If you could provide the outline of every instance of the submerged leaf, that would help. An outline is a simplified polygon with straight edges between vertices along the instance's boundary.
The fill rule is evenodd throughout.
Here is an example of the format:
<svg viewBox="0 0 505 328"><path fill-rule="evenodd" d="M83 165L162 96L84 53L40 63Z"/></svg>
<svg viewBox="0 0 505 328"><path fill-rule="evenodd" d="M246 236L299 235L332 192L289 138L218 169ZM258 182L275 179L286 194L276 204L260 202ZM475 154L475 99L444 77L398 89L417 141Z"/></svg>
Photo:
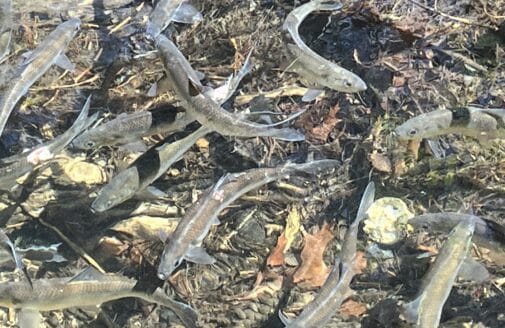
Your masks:
<svg viewBox="0 0 505 328"><path fill-rule="evenodd" d="M298 283L303 282L305 287L319 287L323 285L329 273L329 270L323 260L323 255L328 243L332 240L334 236L327 223L321 229L312 234L306 232L302 232L304 235L304 246L301 255L302 264L295 273L293 277L293 282Z"/></svg>

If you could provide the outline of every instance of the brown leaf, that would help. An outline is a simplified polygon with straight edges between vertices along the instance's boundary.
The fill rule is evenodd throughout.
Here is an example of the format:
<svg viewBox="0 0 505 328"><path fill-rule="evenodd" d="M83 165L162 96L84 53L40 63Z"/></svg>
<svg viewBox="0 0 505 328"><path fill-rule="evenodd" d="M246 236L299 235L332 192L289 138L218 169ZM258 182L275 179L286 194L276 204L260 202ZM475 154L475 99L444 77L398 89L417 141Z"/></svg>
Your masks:
<svg viewBox="0 0 505 328"><path fill-rule="evenodd" d="M392 170L392 166L390 160L385 155L377 153L374 153L370 155L370 160L374 168L379 171L382 172L390 173Z"/></svg>
<svg viewBox="0 0 505 328"><path fill-rule="evenodd" d="M341 120L336 118L336 114L340 111L338 104L331 108L327 115L324 119L322 123L314 127L311 131L307 131L311 138L321 142L325 142L332 131L337 124Z"/></svg>
<svg viewBox="0 0 505 328"><path fill-rule="evenodd" d="M359 317L363 315L367 312L367 310L366 306L362 303L357 302L352 300L348 300L344 302L340 308L340 313L344 316L351 317Z"/></svg>
<svg viewBox="0 0 505 328"><path fill-rule="evenodd" d="M272 280L255 286L251 291L244 294L242 296L234 297L234 300L241 301L253 300L257 300L260 295L265 294L276 296L277 292L281 290L283 282L283 276L277 276Z"/></svg>
<svg viewBox="0 0 505 328"><path fill-rule="evenodd" d="M325 281L329 273L329 270L323 260L323 254L328 244L334 237L332 232L326 223L321 229L312 234L303 231L304 239L304 246L301 253L301 265L295 273L293 277L293 282L298 283L303 282L305 287L320 287Z"/></svg>
<svg viewBox="0 0 505 328"><path fill-rule="evenodd" d="M354 264L354 270L356 274L362 274L365 269L366 269L367 265L367 261L365 255L365 253L361 251L357 251L356 254Z"/></svg>
<svg viewBox="0 0 505 328"><path fill-rule="evenodd" d="M270 254L267 259L267 265L270 266L279 266L283 264L284 262L284 248L285 250L287 240L286 239L284 233L282 233L279 237L277 243L277 244Z"/></svg>

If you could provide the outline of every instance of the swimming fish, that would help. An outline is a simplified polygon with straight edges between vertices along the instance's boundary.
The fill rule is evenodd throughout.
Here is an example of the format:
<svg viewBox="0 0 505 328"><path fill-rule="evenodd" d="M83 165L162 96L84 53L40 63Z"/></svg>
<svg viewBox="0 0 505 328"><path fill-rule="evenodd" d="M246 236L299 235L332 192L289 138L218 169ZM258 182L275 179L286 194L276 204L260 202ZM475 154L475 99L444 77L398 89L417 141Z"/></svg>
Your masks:
<svg viewBox="0 0 505 328"><path fill-rule="evenodd" d="M427 328L437 328L439 324L443 307L449 295L459 270L469 251L475 226L475 222L470 219L465 219L458 223L451 232L439 251L435 261L432 265L423 279L422 285L415 299L403 306L403 313L407 321L415 323L416 327Z"/></svg>
<svg viewBox="0 0 505 328"><path fill-rule="evenodd" d="M0 0L0 63L4 57L9 53L9 47L11 39L12 9L11 0Z"/></svg>
<svg viewBox="0 0 505 328"><path fill-rule="evenodd" d="M11 254L12 258L14 261L17 269L22 271L28 282L33 287L32 282L24 265L13 243L2 229L0 229L0 247L4 248L6 250Z"/></svg>
<svg viewBox="0 0 505 328"><path fill-rule="evenodd" d="M0 100L0 136L12 111L17 103L30 87L36 81L54 64L55 64L67 70L74 70L74 66L65 55L64 51L79 30L80 26L80 19L74 18L61 24L53 31L32 51L27 54L20 67L21 71L13 80L10 86Z"/></svg>
<svg viewBox="0 0 505 328"><path fill-rule="evenodd" d="M201 88L188 77L183 62L188 61L184 58L177 57L170 51L173 47L173 43L163 35L159 35L156 39L156 45L162 57L167 77L170 81L171 86L181 102L187 113L193 117L204 126L225 136L250 137L270 137L282 140L291 141L299 141L304 140L304 135L296 130L288 128L277 129L273 127L281 123L269 125L260 124L245 120L242 116L231 113L225 110L214 100L209 96L202 92Z"/></svg>
<svg viewBox="0 0 505 328"><path fill-rule="evenodd" d="M194 120L184 113L168 113L164 111L142 111L131 113L122 113L112 120L90 129L77 136L72 142L73 148L90 150L105 146L111 146L118 145L122 148L133 150L145 151L145 145L140 138L151 136L157 134L162 134L180 130L182 129Z"/></svg>
<svg viewBox="0 0 505 328"><path fill-rule="evenodd" d="M191 24L202 20L203 18L200 12L193 6L184 0L160 0L150 14L148 24L147 22L146 34L154 39L167 28L169 24L173 21L181 23Z"/></svg>
<svg viewBox="0 0 505 328"><path fill-rule="evenodd" d="M308 47L299 35L299 27L305 18L314 11L332 11L340 9L343 6L338 2L319 0L313 0L292 10L287 17L282 27L282 29L291 37L286 39L286 47L289 63L285 70L295 72L308 82L310 88L301 100L306 101L310 101L314 99L322 92L321 87L327 87L336 91L349 92L359 92L367 89L367 85L359 76L324 58Z"/></svg>
<svg viewBox="0 0 505 328"><path fill-rule="evenodd" d="M468 106L469 107L458 107L450 109L443 109L421 114L408 120L394 130L400 140L418 140L446 134L454 133L472 137L478 139L481 143L485 143L492 139L499 138L505 138L505 109L493 108L480 108Z"/></svg>
<svg viewBox="0 0 505 328"><path fill-rule="evenodd" d="M165 292L158 288L152 294L138 288L137 281L120 275L99 273L93 269L89 268L72 278L61 278L39 279L33 280L33 288L22 282L0 282L0 306L18 310L18 325L22 328L39 328L40 312L66 309L72 307L81 307L98 306L106 302L128 297L135 297L153 303L165 306L172 311L179 317L186 327L195 327L198 316L197 312L187 305L171 299Z"/></svg>
<svg viewBox="0 0 505 328"><path fill-rule="evenodd" d="M302 164L287 164L280 167L251 169L244 172L225 175L212 187L207 190L186 212L173 233L166 241L158 269L158 277L163 280L167 279L176 268L185 260L197 263L212 264L215 260L201 247L201 243L208 233L212 225L216 225L220 223L217 217L221 211L242 195L267 183L287 177L291 174L302 173L316 174L322 171L336 168L339 162L335 160L320 160Z"/></svg>
<svg viewBox="0 0 505 328"><path fill-rule="evenodd" d="M53 158L55 154L61 152L72 140L72 139L96 120L98 114L88 117L91 95L86 101L79 115L72 126L61 135L52 140L35 147L27 152L2 159L0 162L4 164L3 167L0 163L0 190L9 190L14 186L17 179L34 168L41 163Z"/></svg>
<svg viewBox="0 0 505 328"><path fill-rule="evenodd" d="M279 310L279 317L286 327L293 328L308 328L323 327L337 311L351 288L349 286L355 274L354 265L356 253L358 232L359 225L366 215L367 210L374 201L375 193L375 185L371 181L367 186L363 194L356 217L346 233L340 255L340 261L336 262L328 277L316 296L313 301L306 305L301 313L294 319L289 319Z"/></svg>
<svg viewBox="0 0 505 328"><path fill-rule="evenodd" d="M156 194L158 192L151 189L147 189L149 185L166 172L171 165L178 161L189 148L198 140L211 131L206 128L202 127L183 139L170 143L166 143L158 147L153 147L139 157L126 169L122 171L112 178L111 181L100 190L96 198L91 205L92 209L97 212L103 212L131 198L137 193L146 189Z"/></svg>

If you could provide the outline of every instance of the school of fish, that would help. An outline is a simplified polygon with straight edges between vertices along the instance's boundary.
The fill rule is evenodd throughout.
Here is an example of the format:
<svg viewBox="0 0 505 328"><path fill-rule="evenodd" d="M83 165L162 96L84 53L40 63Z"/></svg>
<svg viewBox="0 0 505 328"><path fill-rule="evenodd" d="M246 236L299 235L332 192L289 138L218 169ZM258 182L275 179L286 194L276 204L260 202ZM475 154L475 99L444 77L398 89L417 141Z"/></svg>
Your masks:
<svg viewBox="0 0 505 328"><path fill-rule="evenodd" d="M93 102L93 93L82 99L80 112L71 127L59 136L19 154L0 159L0 190L13 191L19 187L19 179L45 164L66 149L95 151L101 147L116 147L127 152L141 153L138 157L101 187L90 204L93 213L105 212L133 198L148 197L158 199L167 195L153 187L153 183L167 172L200 139L211 133L237 138L270 138L285 142L297 142L305 140L303 132L287 125L305 111L300 110L275 123L259 123L254 120L255 113L230 112L222 106L236 93L243 78L253 70L252 51L247 55L240 70L216 88L201 84L206 75L196 70L169 36L170 23L195 24L207 18L194 6L186 0L160 0L155 2L145 24L143 35L153 46L164 70L164 77L150 86L147 96L152 97L171 91L178 102L178 111L137 111L133 113L122 113L104 123L93 126L100 114L89 115ZM103 303L127 297L134 297L169 308L185 327L199 327L199 313L191 306L176 300L160 288L149 290L139 281L117 274L99 272L90 266L72 277L35 279L29 275L20 255L21 251L0 228L0 245L23 275L21 280L0 282L0 306L17 312L17 325L22 328L39 327L41 323L41 312L77 307L99 306ZM404 319L417 327L438 327L444 305L457 277L481 281L488 278L488 271L472 258L469 251L473 242L498 252L505 251L501 242L505 229L477 216L451 213L421 215L408 221L415 228L444 233L448 236L426 274L415 298L399 304ZM184 261L208 265L216 264L216 260L202 245L212 226L220 224L219 215L244 194L278 180L333 173L341 162L332 158L301 163L288 162L281 165L227 173L201 194L185 213L170 236L160 236L164 244L156 274L161 281L167 281ZM311 0L293 9L286 17L280 30L285 47L286 65L282 71L294 73L308 89L302 98L302 102L310 102L321 96L325 88L336 92L355 93L366 91L368 86L358 75L319 55L305 43L298 31L304 20L314 12L336 12L342 9L342 3L326 0ZM292 319L279 309L278 321L287 327L325 327L352 291L351 284L356 274L356 259L359 227L375 197L375 184L371 181L365 189L354 221L350 224L328 277L313 299ZM73 17L58 25L31 50L20 56L18 69L0 96L0 137L8 127L7 123L33 85L54 65L73 73L75 66L65 53L78 36L82 22L90 19ZM497 138L505 138L505 109L465 106L446 109L438 109L412 118L396 128L394 134L398 140L420 140L454 133L477 138L482 144ZM17 55L13 50L12 24L17 8L10 0L0 0L0 65L8 57ZM149 148L143 139L158 134L166 135L183 130L195 122L201 126L177 141L163 141ZM88 10L97 4L92 0L56 2L50 0L46 9L56 11Z"/></svg>

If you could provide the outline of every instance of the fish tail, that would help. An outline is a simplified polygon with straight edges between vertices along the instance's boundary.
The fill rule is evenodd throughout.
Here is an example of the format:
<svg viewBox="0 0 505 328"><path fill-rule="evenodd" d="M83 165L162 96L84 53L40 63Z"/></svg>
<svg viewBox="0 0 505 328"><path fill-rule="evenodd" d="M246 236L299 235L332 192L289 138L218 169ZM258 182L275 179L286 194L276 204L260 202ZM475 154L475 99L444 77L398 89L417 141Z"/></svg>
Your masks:
<svg viewBox="0 0 505 328"><path fill-rule="evenodd" d="M313 0L317 7L317 10L326 11L332 11L341 9L343 5L340 3L336 1L328 0Z"/></svg>
<svg viewBox="0 0 505 328"><path fill-rule="evenodd" d="M267 135L269 136L276 139L293 142L294 141L301 141L305 140L305 138L304 134L294 129L290 128L283 128L279 129L269 129L270 133Z"/></svg>
<svg viewBox="0 0 505 328"><path fill-rule="evenodd" d="M186 304L173 300L160 289L157 289L154 293L149 295L145 295L142 298L146 299L147 301L159 304L165 306L175 313L183 323L185 327L196 328L197 326L196 324L198 320L198 313L190 306Z"/></svg>

